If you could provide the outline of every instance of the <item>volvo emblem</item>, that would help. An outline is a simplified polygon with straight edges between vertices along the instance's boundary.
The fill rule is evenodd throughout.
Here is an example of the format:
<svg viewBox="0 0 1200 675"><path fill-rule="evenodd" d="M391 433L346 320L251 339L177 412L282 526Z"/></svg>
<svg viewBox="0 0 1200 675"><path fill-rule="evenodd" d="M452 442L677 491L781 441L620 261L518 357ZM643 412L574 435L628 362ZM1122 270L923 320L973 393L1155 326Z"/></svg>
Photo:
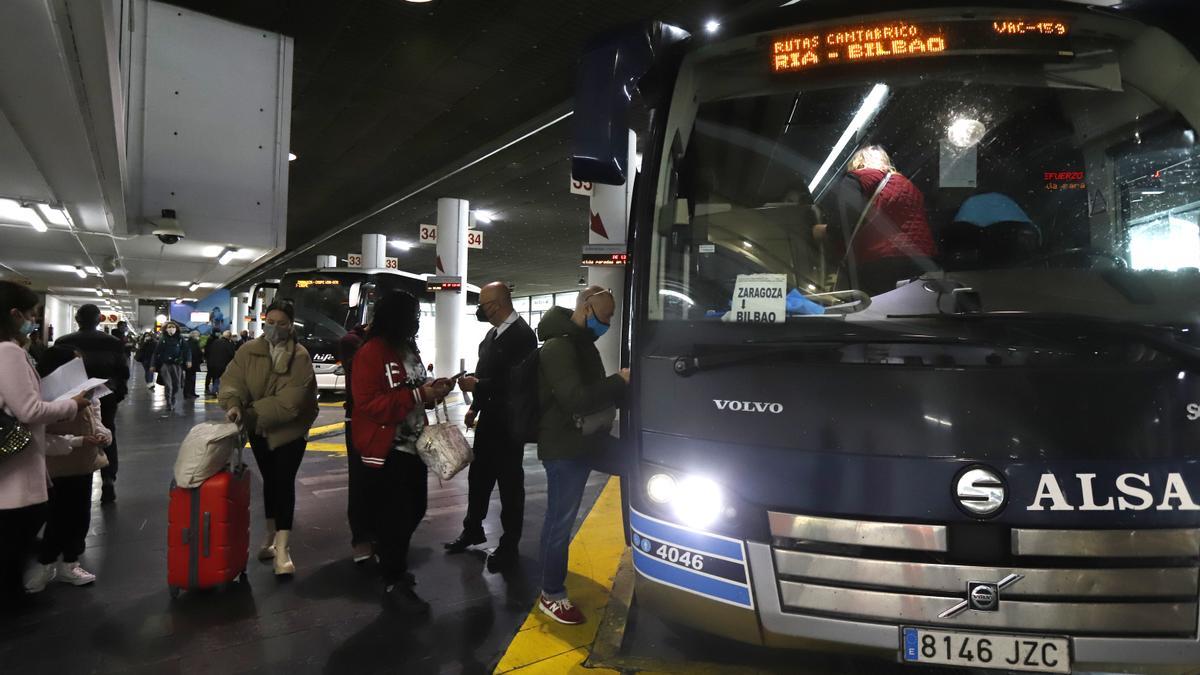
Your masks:
<svg viewBox="0 0 1200 675"><path fill-rule="evenodd" d="M995 514L1005 505L1007 498L1006 487L1000 475L991 469L978 467L967 470L960 475L955 486L955 498L959 506L969 514L979 517L987 517Z"/></svg>
<svg viewBox="0 0 1200 675"><path fill-rule="evenodd" d="M1013 573L996 583L978 582L968 582L966 598L938 615L938 619L951 619L969 609L979 611L994 612L999 610L1000 592L1024 579L1024 575Z"/></svg>
<svg viewBox="0 0 1200 675"><path fill-rule="evenodd" d="M967 596L969 604L969 608L975 610L993 612L998 609L998 595L997 584L976 582L969 582L967 589Z"/></svg>

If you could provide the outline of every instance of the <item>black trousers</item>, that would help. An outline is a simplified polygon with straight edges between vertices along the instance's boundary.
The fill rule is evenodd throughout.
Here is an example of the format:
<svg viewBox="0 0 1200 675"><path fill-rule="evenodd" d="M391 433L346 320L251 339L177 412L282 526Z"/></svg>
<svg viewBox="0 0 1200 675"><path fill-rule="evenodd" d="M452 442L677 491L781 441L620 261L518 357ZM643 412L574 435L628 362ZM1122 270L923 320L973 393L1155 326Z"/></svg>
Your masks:
<svg viewBox="0 0 1200 675"><path fill-rule="evenodd" d="M183 394L184 398L197 398L196 387L198 369L186 369L183 390Z"/></svg>
<svg viewBox="0 0 1200 675"><path fill-rule="evenodd" d="M262 478L265 518L274 519L277 530L292 530L295 505L295 481L308 441L303 437L272 450L265 438L251 433L249 437L254 457Z"/></svg>
<svg viewBox="0 0 1200 675"><path fill-rule="evenodd" d="M112 443L104 449L110 465L100 470L102 479L109 482L115 482L118 471L118 446L116 420L117 409L120 402L114 394L100 398L101 418L102 424L112 433Z"/></svg>
<svg viewBox="0 0 1200 675"><path fill-rule="evenodd" d="M0 610L14 606L24 593L23 580L26 564L34 549L36 536L44 521L45 502L24 508L0 510Z"/></svg>
<svg viewBox="0 0 1200 675"><path fill-rule="evenodd" d="M78 476L66 476L53 479L46 515L46 527L42 540L38 561L43 564L54 563L61 555L63 562L77 562L86 547L86 538L90 525L93 474Z"/></svg>
<svg viewBox="0 0 1200 675"><path fill-rule="evenodd" d="M468 479L468 510L463 522L464 532L482 531L482 524L488 513L491 496L494 489L498 484L501 504L501 522L504 531L499 543L500 547L516 549L522 536L525 500L523 462L524 444L505 439L497 443L490 438L481 438L480 434L486 432L486 428L477 433L475 446L476 456L469 468Z"/></svg>
<svg viewBox="0 0 1200 675"><path fill-rule="evenodd" d="M348 493L347 516L351 532L351 546L373 542L376 540L371 521L371 510L367 482L369 478L368 473L372 471L365 466L353 446L351 422L347 420L344 425L348 464Z"/></svg>
<svg viewBox="0 0 1200 675"><path fill-rule="evenodd" d="M392 450L381 468L366 468L365 477L376 537L376 550L379 557L384 583L390 585L403 582L408 568L408 556L411 538L425 514L427 502L427 468L417 455Z"/></svg>

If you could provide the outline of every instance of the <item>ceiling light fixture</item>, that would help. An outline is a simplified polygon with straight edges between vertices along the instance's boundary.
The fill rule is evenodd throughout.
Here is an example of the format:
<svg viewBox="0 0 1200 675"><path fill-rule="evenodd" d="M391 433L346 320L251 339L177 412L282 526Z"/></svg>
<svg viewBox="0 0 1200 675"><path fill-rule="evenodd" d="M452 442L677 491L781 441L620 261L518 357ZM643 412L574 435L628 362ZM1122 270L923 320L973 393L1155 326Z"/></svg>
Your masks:
<svg viewBox="0 0 1200 675"><path fill-rule="evenodd" d="M221 246L206 246L202 251L203 257L215 258L221 255L225 251L225 247Z"/></svg>
<svg viewBox="0 0 1200 675"><path fill-rule="evenodd" d="M97 296L102 297L103 295L103 291L99 288L95 288L97 289L94 289Z"/></svg>
<svg viewBox="0 0 1200 675"><path fill-rule="evenodd" d="M391 240L387 243L401 250L407 251L412 249L414 246L414 244L410 242L402 240Z"/></svg>
<svg viewBox="0 0 1200 675"><path fill-rule="evenodd" d="M70 227L70 222L68 216L64 209L57 208L53 207L48 204L37 204L36 208L46 222L57 226Z"/></svg>
<svg viewBox="0 0 1200 675"><path fill-rule="evenodd" d="M0 220L4 220L27 224L35 230L39 232L47 232L47 226L34 210L23 204L10 199L0 199Z"/></svg>
<svg viewBox="0 0 1200 675"><path fill-rule="evenodd" d="M487 210L475 210L474 212L475 218L477 222L486 224L492 222L494 218L494 213Z"/></svg>
<svg viewBox="0 0 1200 675"><path fill-rule="evenodd" d="M719 31L721 26L720 22L715 19L710 19L705 23L704 27L706 32L710 34L714 34Z"/></svg>
<svg viewBox="0 0 1200 675"><path fill-rule="evenodd" d="M218 258L218 264L223 265L227 265L237 256L237 249L230 247L225 249L224 249Z"/></svg>
<svg viewBox="0 0 1200 675"><path fill-rule="evenodd" d="M885 101L889 92L889 88L886 84L878 83L873 86L849 124L833 147L808 186L811 194L816 195L816 188L853 137L872 120Z"/></svg>
<svg viewBox="0 0 1200 675"><path fill-rule="evenodd" d="M85 266L83 269L87 274L99 276L101 273L99 268L95 266Z"/></svg>
<svg viewBox="0 0 1200 675"><path fill-rule="evenodd" d="M75 274L81 278L87 278L87 273L82 267L76 266L74 269Z"/></svg>
<svg viewBox="0 0 1200 675"><path fill-rule="evenodd" d="M200 283L198 282L192 282L188 287L189 292L194 292L200 287Z"/></svg>

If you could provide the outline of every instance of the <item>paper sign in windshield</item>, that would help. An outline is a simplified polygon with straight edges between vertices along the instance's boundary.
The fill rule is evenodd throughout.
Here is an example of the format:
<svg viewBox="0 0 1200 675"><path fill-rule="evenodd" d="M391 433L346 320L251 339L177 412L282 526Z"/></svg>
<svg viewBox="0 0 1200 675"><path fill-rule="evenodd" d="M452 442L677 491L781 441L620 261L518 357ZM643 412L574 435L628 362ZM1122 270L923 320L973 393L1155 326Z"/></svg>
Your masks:
<svg viewBox="0 0 1200 675"><path fill-rule="evenodd" d="M725 320L742 323L782 323L786 321L787 274L749 274L737 276L730 312L726 315Z"/></svg>

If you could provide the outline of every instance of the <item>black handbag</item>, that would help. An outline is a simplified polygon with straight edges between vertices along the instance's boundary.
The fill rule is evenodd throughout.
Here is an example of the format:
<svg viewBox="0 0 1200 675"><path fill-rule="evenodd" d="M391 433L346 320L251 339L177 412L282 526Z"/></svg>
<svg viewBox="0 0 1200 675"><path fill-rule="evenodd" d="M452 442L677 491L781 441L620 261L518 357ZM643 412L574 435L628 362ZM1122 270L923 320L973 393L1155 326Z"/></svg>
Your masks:
<svg viewBox="0 0 1200 675"><path fill-rule="evenodd" d="M4 411L0 410L0 459L16 455L28 448L32 443L33 437L29 428Z"/></svg>

